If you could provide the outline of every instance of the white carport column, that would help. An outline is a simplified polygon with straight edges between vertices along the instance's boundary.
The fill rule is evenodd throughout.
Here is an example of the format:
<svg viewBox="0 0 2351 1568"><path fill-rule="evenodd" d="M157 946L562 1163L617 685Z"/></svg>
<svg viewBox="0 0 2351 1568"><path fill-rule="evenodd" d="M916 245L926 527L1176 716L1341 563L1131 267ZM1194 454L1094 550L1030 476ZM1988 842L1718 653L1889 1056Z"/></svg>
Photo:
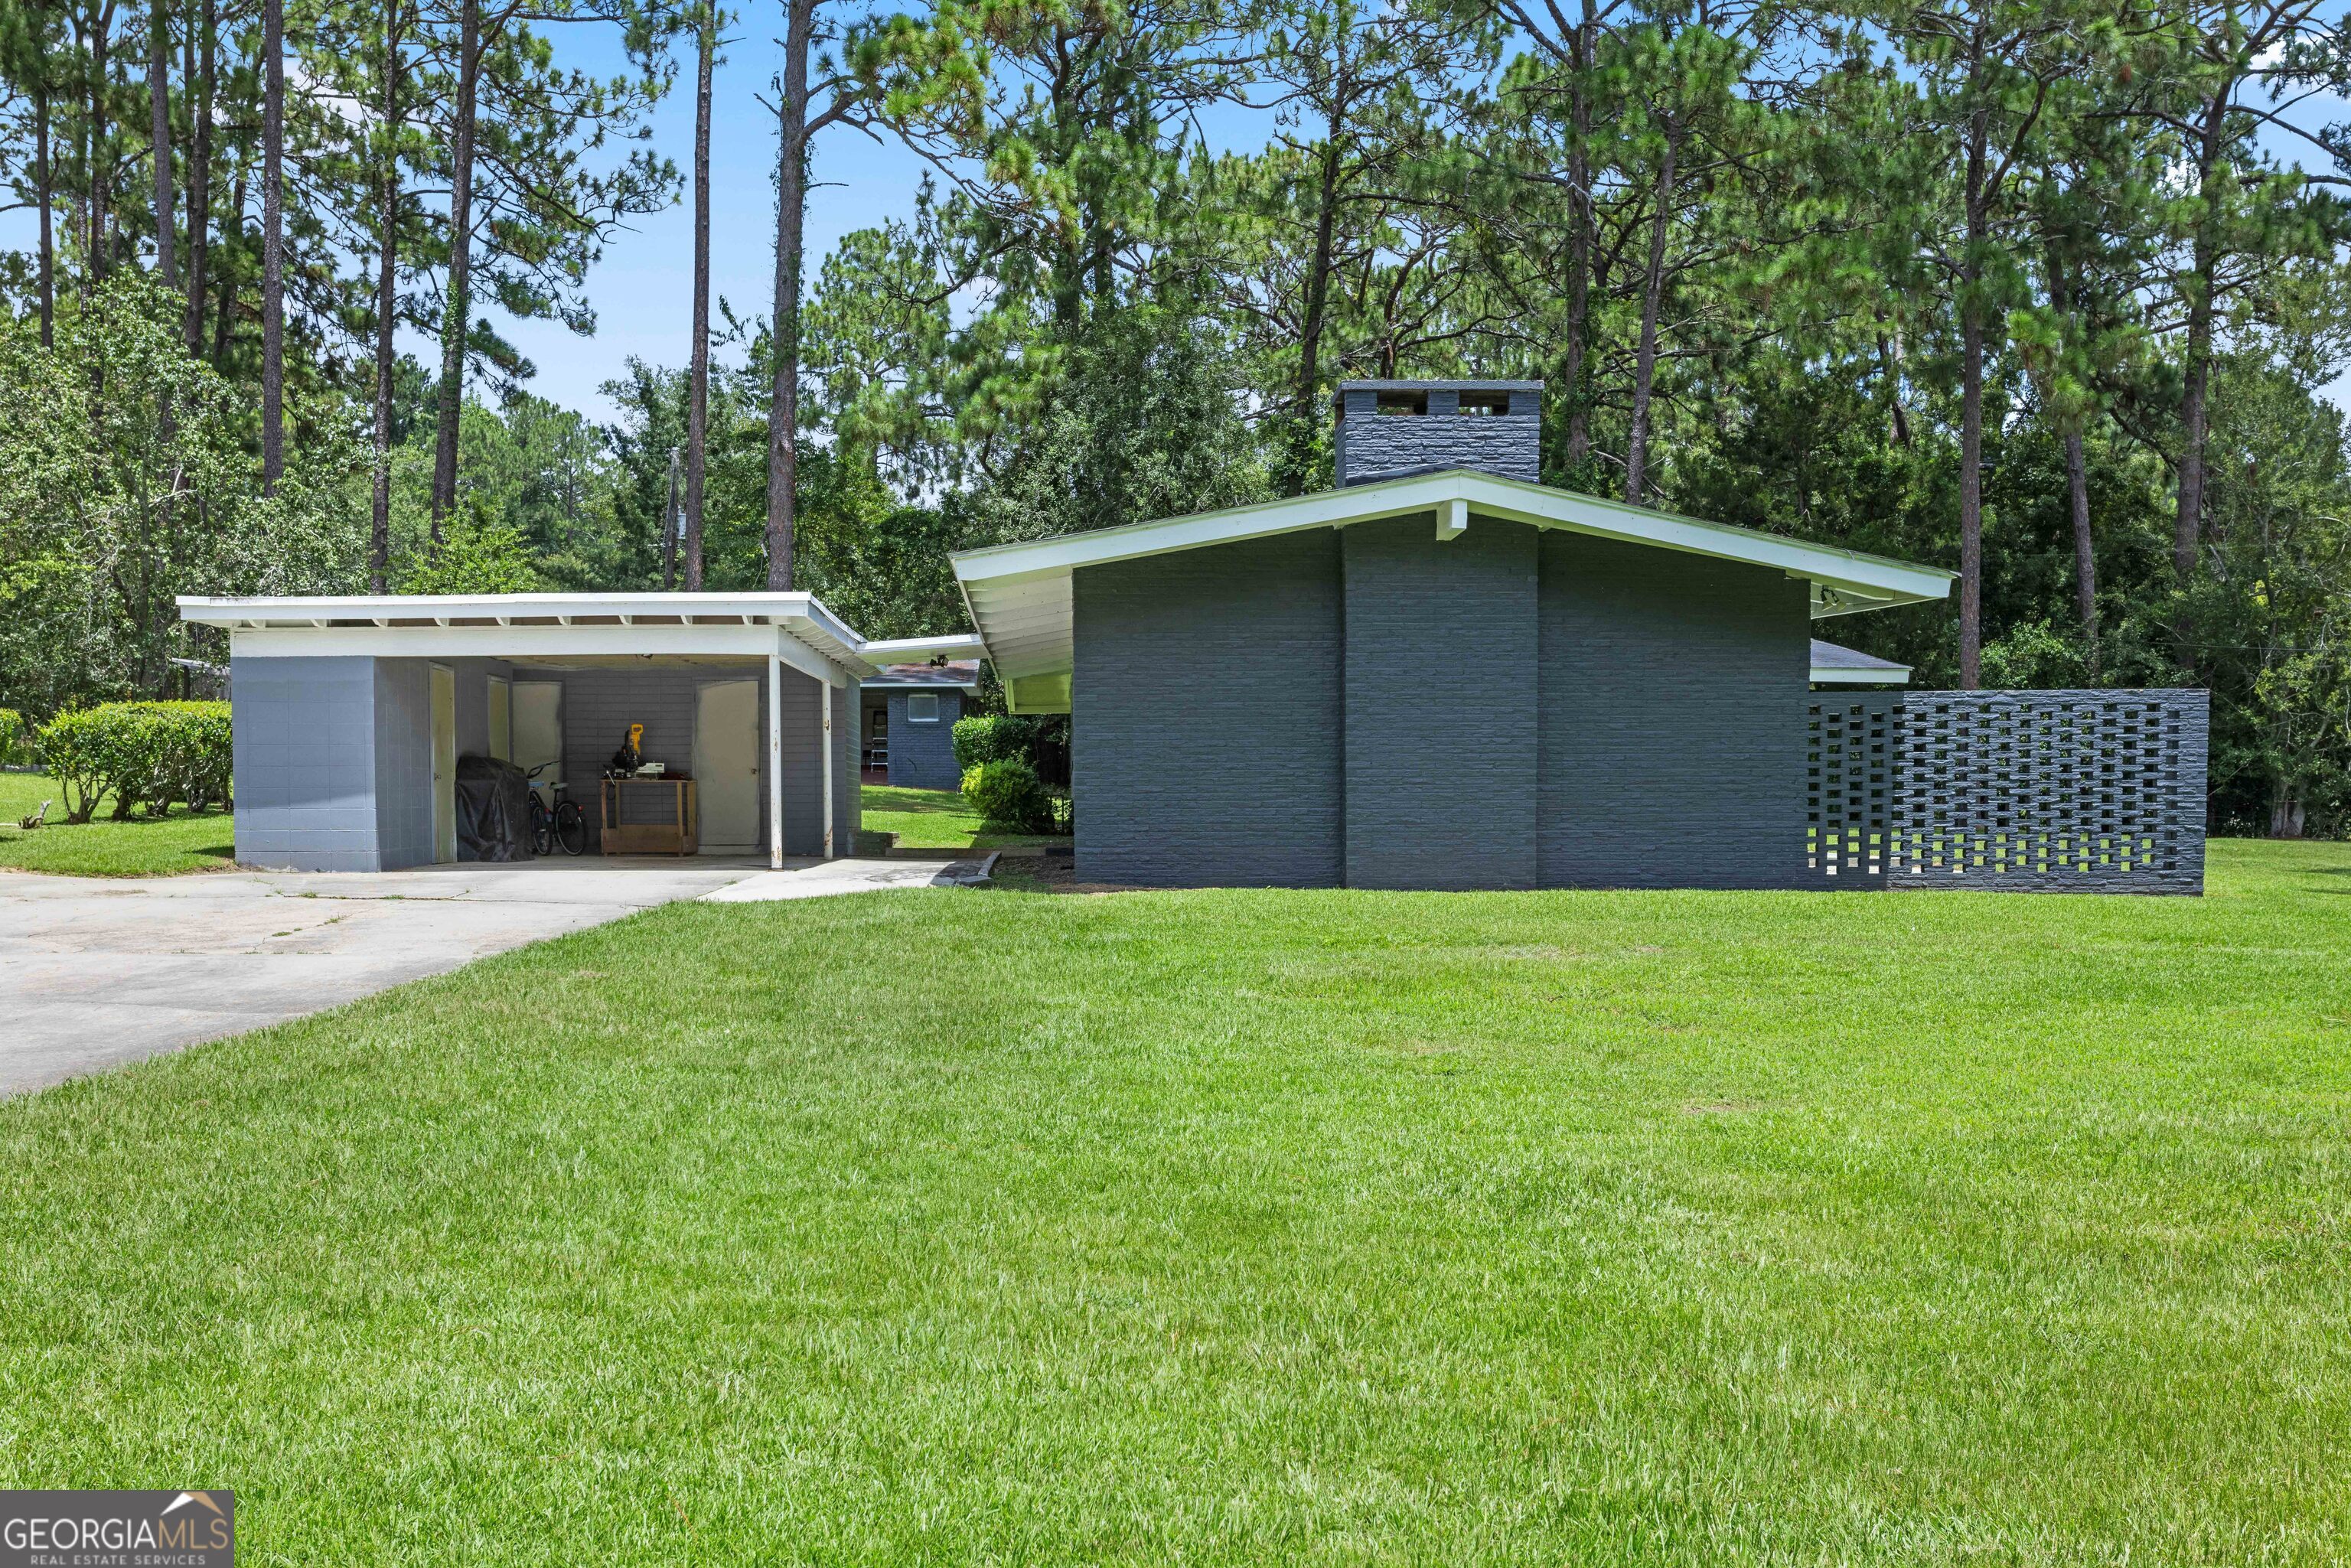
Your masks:
<svg viewBox="0 0 2351 1568"><path fill-rule="evenodd" d="M770 653L768 664L767 717L767 763L768 809L770 868L783 870L784 851L782 765L782 713L780 690L785 666L778 653Z"/></svg>
<svg viewBox="0 0 2351 1568"><path fill-rule="evenodd" d="M818 693L822 713L820 769L822 780L823 855L828 860L835 856L834 829L835 768L833 715L835 686L829 679L819 686Z"/></svg>

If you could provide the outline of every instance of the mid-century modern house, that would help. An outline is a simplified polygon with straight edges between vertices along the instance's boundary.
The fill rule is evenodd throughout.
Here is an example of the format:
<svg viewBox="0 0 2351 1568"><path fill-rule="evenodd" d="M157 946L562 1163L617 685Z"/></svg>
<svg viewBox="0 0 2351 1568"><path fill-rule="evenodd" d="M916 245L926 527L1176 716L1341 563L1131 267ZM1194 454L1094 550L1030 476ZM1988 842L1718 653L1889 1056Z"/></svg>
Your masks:
<svg viewBox="0 0 2351 1568"><path fill-rule="evenodd" d="M226 630L231 648L237 859L244 863L305 870L384 871L458 859L454 774L460 755L493 756L559 779L586 812L592 842L605 827L645 828L647 846L683 831L677 849L769 858L849 852L858 826L858 683L923 648L866 642L806 593L591 593L181 600L184 620ZM695 780L691 806L673 784L602 787L608 762L639 724L643 758Z"/></svg>
<svg viewBox="0 0 2351 1568"><path fill-rule="evenodd" d="M957 554L954 565L975 622L1016 711L1071 712L1078 876L1102 883L1451 888L1795 885L1806 817L1806 701L1814 683L1907 675L1815 658L1814 622L1948 595L1951 572L1599 499L1539 485L1540 382L1352 382L1338 391L1337 488L1288 500Z"/></svg>
<svg viewBox="0 0 2351 1568"><path fill-rule="evenodd" d="M882 645L906 658L906 662L885 664L861 683L860 732L864 774L872 781L914 789L958 789L961 777L952 747L952 728L978 690L981 642L975 634L961 634L903 640Z"/></svg>

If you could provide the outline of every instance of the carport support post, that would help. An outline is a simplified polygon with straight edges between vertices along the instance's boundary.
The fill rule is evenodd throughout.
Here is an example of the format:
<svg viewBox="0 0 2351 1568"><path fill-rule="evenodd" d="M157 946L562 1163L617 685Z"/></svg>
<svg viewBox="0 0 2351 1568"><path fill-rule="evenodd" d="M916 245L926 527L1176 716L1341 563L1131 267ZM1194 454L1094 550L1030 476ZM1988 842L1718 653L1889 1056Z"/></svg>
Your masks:
<svg viewBox="0 0 2351 1568"><path fill-rule="evenodd" d="M781 685L784 668L779 653L769 654L767 725L767 774L770 863L773 870L783 870L784 852L783 821Z"/></svg>
<svg viewBox="0 0 2351 1568"><path fill-rule="evenodd" d="M828 860L834 857L834 785L833 700L834 687L829 680L820 685L819 694L822 713L822 749L820 762L822 783L823 836L823 855Z"/></svg>

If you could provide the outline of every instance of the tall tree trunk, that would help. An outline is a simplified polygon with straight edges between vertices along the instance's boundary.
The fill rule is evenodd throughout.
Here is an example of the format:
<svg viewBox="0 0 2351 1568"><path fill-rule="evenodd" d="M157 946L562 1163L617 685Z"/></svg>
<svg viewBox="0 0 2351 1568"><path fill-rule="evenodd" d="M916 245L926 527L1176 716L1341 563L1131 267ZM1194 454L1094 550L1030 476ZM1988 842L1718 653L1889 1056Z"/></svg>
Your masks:
<svg viewBox="0 0 2351 1568"><path fill-rule="evenodd" d="M168 287L177 287L170 103L170 21L168 0L151 0L149 25L149 84L153 220L159 279Z"/></svg>
<svg viewBox="0 0 2351 1568"><path fill-rule="evenodd" d="M97 23L92 37L91 81L87 110L89 156L89 243L87 269L91 278L103 280L110 270L109 206L110 195L111 135L108 115L107 90L110 71L109 45L113 10L111 1L96 11Z"/></svg>
<svg viewBox="0 0 2351 1568"><path fill-rule="evenodd" d="M273 494L284 470L283 391L283 198L282 188L284 125L283 0L263 0L265 68L262 310L263 321L263 450L265 491Z"/></svg>
<svg viewBox="0 0 2351 1568"><path fill-rule="evenodd" d="M377 262L370 576L371 592L388 591L389 549L390 460L395 359L396 298L400 201L398 154L402 120L400 43L397 26L397 0L393 0L385 14L382 106L384 144L378 173L378 217L380 231Z"/></svg>
<svg viewBox="0 0 2351 1568"><path fill-rule="evenodd" d="M453 162L449 233L450 256L444 310L431 514L431 542L437 551L445 520L455 505L460 423L470 319L470 266L472 234L472 181L480 48L479 0L464 0L461 9L461 33L456 120L452 143Z"/></svg>
<svg viewBox="0 0 2351 1568"><path fill-rule="evenodd" d="M211 193L212 125L214 99L216 61L214 35L217 26L217 0L203 0L200 18L191 31L196 63L191 73L192 135L190 157L188 224L189 256L185 335L188 351L192 357L203 352Z"/></svg>
<svg viewBox="0 0 2351 1568"><path fill-rule="evenodd" d="M1646 462L1658 324L1662 300L1667 244L1675 192L1678 134L1669 120L1658 177L1648 252L1626 455L1625 491L1627 501L1637 506L1645 503Z"/></svg>
<svg viewBox="0 0 2351 1568"><path fill-rule="evenodd" d="M2181 434L2173 550L2175 576L2183 585L2194 575L2199 549L2205 481L2209 384L2212 342L2217 262L2210 235L2215 220L2209 212L2199 219L2193 244L2190 290L2185 336L2180 422ZM2209 201L2222 150L2223 110L2233 96L2233 78L2209 101L2199 145L2198 192Z"/></svg>
<svg viewBox="0 0 2351 1568"><path fill-rule="evenodd" d="M44 348L53 347L55 246L54 236L54 179L48 90L46 79L37 86L35 104L37 172L38 280L40 336Z"/></svg>
<svg viewBox="0 0 2351 1568"><path fill-rule="evenodd" d="M1960 559L1959 647L1961 688L1973 690L1980 685L1981 605L1981 470L1984 335L1979 309L1972 301L1972 277L1969 281L1970 301L1962 306L1962 421L1959 486Z"/></svg>
<svg viewBox="0 0 2351 1568"><path fill-rule="evenodd" d="M710 147L713 105L713 77L716 25L716 0L704 0L697 43L696 120L694 157L695 207L694 265L686 486L682 548L684 584L686 591L698 592L703 589L703 531L708 402L710 319Z"/></svg>
<svg viewBox="0 0 2351 1568"><path fill-rule="evenodd" d="M243 222L248 193L249 157L240 157L237 162L231 207L224 216L223 235L225 248L218 274L213 360L215 370L225 375L233 330L233 316L235 301L235 267L244 234Z"/></svg>
<svg viewBox="0 0 2351 1568"><path fill-rule="evenodd" d="M1317 424L1321 342L1325 330L1332 254L1335 245L1335 212L1340 159L1341 116L1335 108L1330 118L1319 162L1318 211L1306 282L1306 295L1300 332L1301 360L1296 398L1300 420L1298 450L1311 451ZM1301 493L1315 481L1303 471L1302 459L1287 476L1290 494Z"/></svg>
<svg viewBox="0 0 2351 1568"><path fill-rule="evenodd" d="M1571 46L1569 176L1570 260L1562 371L1568 419L1564 455L1565 465L1572 470L1584 463L1590 448L1590 402L1585 385L1588 346L1590 289L1597 241L1590 163L1592 35L1595 25L1592 0L1585 0L1581 22L1574 30Z"/></svg>
<svg viewBox="0 0 2351 1568"><path fill-rule="evenodd" d="M793 581L799 379L799 291L805 215L805 131L808 100L808 56L812 44L815 0L789 0L780 120L778 182L779 190L773 328L773 377L770 398L766 539L768 558L767 586L773 591L789 591Z"/></svg>
<svg viewBox="0 0 2351 1568"><path fill-rule="evenodd" d="M1876 341L1890 407L1892 437L1896 444L1907 449L1911 446L1913 436L1901 386L1902 357L1897 340L1891 342L1882 330L1876 334Z"/></svg>
<svg viewBox="0 0 2351 1568"><path fill-rule="evenodd" d="M2077 612L2086 643L2091 674L2095 679L2100 670L2099 623L2096 599L2096 577L2087 481L2085 434L2077 424L2066 430L2065 439L2068 484L2074 549Z"/></svg>

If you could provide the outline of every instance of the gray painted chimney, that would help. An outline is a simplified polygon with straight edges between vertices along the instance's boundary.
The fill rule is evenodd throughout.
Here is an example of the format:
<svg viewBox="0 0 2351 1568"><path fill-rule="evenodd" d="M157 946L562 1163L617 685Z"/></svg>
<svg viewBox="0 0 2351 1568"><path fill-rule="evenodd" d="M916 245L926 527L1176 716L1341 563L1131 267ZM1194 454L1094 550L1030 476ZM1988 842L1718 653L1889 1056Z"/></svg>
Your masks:
<svg viewBox="0 0 2351 1568"><path fill-rule="evenodd" d="M1540 483L1541 382L1444 381L1347 381L1337 388L1336 483L1342 486L1448 469L1470 468L1528 483Z"/></svg>

